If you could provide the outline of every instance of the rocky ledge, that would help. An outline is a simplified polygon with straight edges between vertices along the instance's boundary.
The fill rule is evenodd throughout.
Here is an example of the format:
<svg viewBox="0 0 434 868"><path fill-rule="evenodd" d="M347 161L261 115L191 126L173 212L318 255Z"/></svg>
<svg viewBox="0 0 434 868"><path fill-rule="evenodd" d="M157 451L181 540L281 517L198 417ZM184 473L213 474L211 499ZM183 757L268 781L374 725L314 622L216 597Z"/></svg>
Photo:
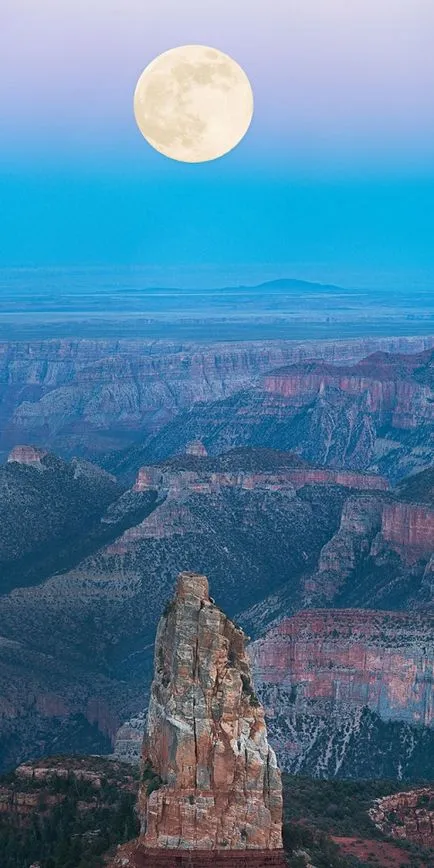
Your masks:
<svg viewBox="0 0 434 868"><path fill-rule="evenodd" d="M282 851L254 851L234 852L163 850L145 848L139 844L121 848L113 864L117 868L286 868L287 862Z"/></svg>
<svg viewBox="0 0 434 868"><path fill-rule="evenodd" d="M268 743L263 710L254 692L243 631L229 620L209 596L208 582L205 576L184 572L178 578L175 599L167 605L158 627L155 650L155 669L143 748L138 808L142 832L138 841L120 849L113 864L117 866L136 866L231 865L236 868L284 865L282 845L282 785L275 755Z"/></svg>
<svg viewBox="0 0 434 868"><path fill-rule="evenodd" d="M420 788L410 791L396 793L376 800L369 812L371 819L382 832L396 839L405 840L427 847L434 847L434 786Z"/></svg>
<svg viewBox="0 0 434 868"><path fill-rule="evenodd" d="M281 491L296 490L308 485L338 485L352 489L380 491L386 491L390 488L387 480L380 476L361 473L334 471L320 468L282 469L278 472L248 472L241 470L235 472L212 470L207 467L201 468L198 463L197 469L168 469L163 466L145 466L140 468L133 491L138 492L157 490L174 495L182 492L200 494L208 494L217 493L224 489L232 489Z"/></svg>
<svg viewBox="0 0 434 868"><path fill-rule="evenodd" d="M25 465L35 466L43 469L43 459L47 454L46 450L27 445L17 445L10 452L7 459L8 463L14 462Z"/></svg>

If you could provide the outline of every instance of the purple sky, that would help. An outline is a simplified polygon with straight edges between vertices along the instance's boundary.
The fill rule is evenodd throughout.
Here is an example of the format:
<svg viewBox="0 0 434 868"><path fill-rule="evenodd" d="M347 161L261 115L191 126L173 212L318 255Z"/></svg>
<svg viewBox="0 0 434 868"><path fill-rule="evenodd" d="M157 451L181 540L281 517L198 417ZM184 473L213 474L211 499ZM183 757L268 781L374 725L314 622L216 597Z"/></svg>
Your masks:
<svg viewBox="0 0 434 868"><path fill-rule="evenodd" d="M411 285L414 279L434 284L434 0L154 0L3 0L0 23L0 202L0 265L145 264L161 270L161 281L172 280L177 268L233 269L241 281L254 272L259 280L270 273L351 284ZM144 67L163 50L189 42L211 44L237 58L250 77L255 95L255 116L247 137L225 158L202 165L185 165L166 159L149 147L135 126L132 107L135 84Z"/></svg>
<svg viewBox="0 0 434 868"><path fill-rule="evenodd" d="M31 160L34 153L90 159L95 153L122 159L141 146L130 113L134 86L142 69L156 54L172 46L188 42L210 43L235 56L251 77L256 99L255 121L244 147L244 159L270 153L323 169L337 164L408 167L434 163L434 0L254 0L155 0L68 0L11 0L2 12L0 43L1 64L0 97L4 127L2 149Z"/></svg>

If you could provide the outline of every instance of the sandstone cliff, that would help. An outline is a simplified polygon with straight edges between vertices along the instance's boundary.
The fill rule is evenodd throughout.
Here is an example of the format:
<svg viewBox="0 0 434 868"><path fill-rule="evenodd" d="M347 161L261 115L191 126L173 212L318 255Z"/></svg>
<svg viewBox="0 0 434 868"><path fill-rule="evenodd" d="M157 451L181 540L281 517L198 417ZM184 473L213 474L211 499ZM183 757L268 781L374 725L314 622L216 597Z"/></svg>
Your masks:
<svg viewBox="0 0 434 868"><path fill-rule="evenodd" d="M155 859L160 850L219 851L234 857L232 864L236 864L236 851L253 851L263 859L249 864L280 864L264 860L264 852L282 851L282 786L274 752L268 744L263 710L254 693L243 631L231 622L209 597L207 578L193 573L181 573L178 579L175 598L166 608L158 626L155 650L155 666L142 759L142 780L139 793L139 813L141 821L141 835L137 845L138 851ZM115 864L138 865L131 853L119 855Z"/></svg>
<svg viewBox="0 0 434 868"><path fill-rule="evenodd" d="M366 471L378 473L395 483L407 475L431 465L434 439L433 395L431 382L423 376L430 368L433 354L432 350L414 356L375 354L351 367L310 360L284 367L257 377L251 389L240 389L228 396L179 413L178 417L122 459L124 467L138 467L138 463L154 463L184 450L189 441L201 440L209 455L217 455L235 446L252 445L294 451L313 465L341 471Z"/></svg>
<svg viewBox="0 0 434 868"><path fill-rule="evenodd" d="M266 391L305 401L307 396L324 392L326 387L334 387L347 394L358 395L365 393L368 399L368 410L373 413L380 413L384 422L388 413L393 428L414 428L418 423L418 418L433 422L434 416L430 386L417 380L414 376L415 372L423 368L431 361L432 351L419 354L406 355L377 352L359 362L353 366L332 365L319 361L286 367L264 377L264 387Z"/></svg>
<svg viewBox="0 0 434 868"><path fill-rule="evenodd" d="M147 846L186 847L197 849L277 849L281 847L282 789L275 756L268 744L263 711L253 691L248 657L244 649L245 636L210 599L206 577L183 573L179 576L175 598L158 626L155 653L155 668L143 754L143 781L139 797L139 810L142 820L142 832ZM158 775L162 785L150 794L152 774Z"/></svg>
<svg viewBox="0 0 434 868"><path fill-rule="evenodd" d="M136 440L138 431L145 436L159 430L179 412L195 403L216 401L254 384L259 375L278 367L311 358L321 358L331 362L353 362L378 349L404 352L419 351L432 345L432 338L392 338L359 339L347 341L245 341L218 344L149 340L72 339L0 343L0 455L21 442L34 442L59 451L66 455L77 454L88 455L122 448ZM195 434L188 439L197 439Z"/></svg>
<svg viewBox="0 0 434 868"><path fill-rule="evenodd" d="M397 550L404 553L406 557L412 557L416 559L425 554L431 554L434 550L434 509L424 505L398 502L391 504L387 504L383 511L381 533L384 540Z"/></svg>
<svg viewBox="0 0 434 868"><path fill-rule="evenodd" d="M338 472L317 468L288 469L284 468L276 472L239 470L230 472L218 469L220 462L218 458L213 462L209 462L210 468L197 463L193 469L180 469L180 461L176 470L163 466L140 467L133 491L147 491L157 488L161 488L168 492L180 486L186 491L208 494L227 488L251 490L290 491L300 489L307 485L339 485L352 489L382 491L388 490L389 486L386 480L379 476L360 473Z"/></svg>
<svg viewBox="0 0 434 868"><path fill-rule="evenodd" d="M365 774L372 765L371 776L424 777L433 773L434 721L433 692L433 617L425 614L347 610L309 610L283 621L259 640L249 646L256 686L269 714L270 735L283 767L294 772L307 772L319 776L357 776L358 770L364 763Z"/></svg>

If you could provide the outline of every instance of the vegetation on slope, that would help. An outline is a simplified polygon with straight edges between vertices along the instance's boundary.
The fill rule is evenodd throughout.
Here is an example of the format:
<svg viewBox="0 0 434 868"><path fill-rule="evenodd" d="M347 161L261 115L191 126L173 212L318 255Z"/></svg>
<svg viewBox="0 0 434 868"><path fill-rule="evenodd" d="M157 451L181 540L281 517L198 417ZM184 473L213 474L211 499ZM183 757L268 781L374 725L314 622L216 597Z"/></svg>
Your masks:
<svg viewBox="0 0 434 868"><path fill-rule="evenodd" d="M28 868L33 861L43 868L103 868L105 855L119 844L137 836L138 828L135 806L138 786L138 774L128 765L98 757L54 757L27 764L31 773L25 776L18 770L0 779L0 838L1 868ZM377 842L377 850L389 846L401 861L395 861L396 868L427 868L434 853L404 842L390 841L374 826L367 813L374 799L400 790L403 786L394 781L327 781L284 775L284 842L289 868L306 868L309 863L318 868L354 868L384 866L381 856L371 855L365 860L344 853L339 846L339 838L353 839L356 843ZM33 770L47 769L47 776L42 779L31 775ZM89 780L80 780L80 772L89 773Z"/></svg>
<svg viewBox="0 0 434 868"><path fill-rule="evenodd" d="M82 758L57 757L49 760L50 767L67 772L67 777L60 777L54 773L42 780L26 778L14 772L0 779L0 827L1 868L27 868L34 861L43 868L100 868L104 865L103 854L137 835L138 825L134 808L137 796L137 780L130 766L98 757ZM97 773L100 784L96 785L90 780L79 780L76 767ZM9 810L4 813L5 797L7 797Z"/></svg>

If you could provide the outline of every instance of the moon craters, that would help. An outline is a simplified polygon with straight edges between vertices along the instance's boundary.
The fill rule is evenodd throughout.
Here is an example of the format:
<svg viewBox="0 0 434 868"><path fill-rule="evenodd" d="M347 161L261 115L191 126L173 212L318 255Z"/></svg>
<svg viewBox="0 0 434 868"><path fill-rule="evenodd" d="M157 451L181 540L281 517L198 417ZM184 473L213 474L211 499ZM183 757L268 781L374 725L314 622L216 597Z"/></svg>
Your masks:
<svg viewBox="0 0 434 868"><path fill-rule="evenodd" d="M138 126L148 143L161 153L175 160L192 163L213 160L229 152L242 140L250 125L253 113L253 95L249 80L239 64L221 51L204 46L192 45L173 49L159 56L144 70L137 84L134 99L134 111Z"/></svg>

